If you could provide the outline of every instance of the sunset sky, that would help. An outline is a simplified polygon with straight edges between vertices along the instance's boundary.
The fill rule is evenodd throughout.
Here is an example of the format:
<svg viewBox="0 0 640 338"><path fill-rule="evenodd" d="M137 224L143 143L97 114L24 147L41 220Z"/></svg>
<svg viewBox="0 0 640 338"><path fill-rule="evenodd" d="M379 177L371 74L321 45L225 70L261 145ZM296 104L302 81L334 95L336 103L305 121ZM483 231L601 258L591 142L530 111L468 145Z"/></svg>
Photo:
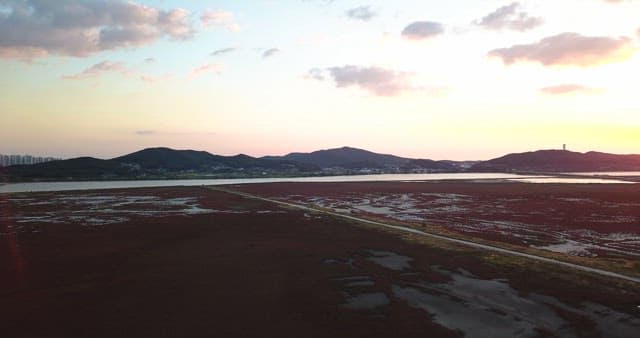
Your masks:
<svg viewBox="0 0 640 338"><path fill-rule="evenodd" d="M202 150L225 155L243 153L256 156L348 146L405 156L439 159L487 159L508 153L561 147L564 142L574 151L594 150L617 153L640 153L640 1L572 0L507 1L479 0L431 1L335 0L137 1L103 0L0 0L0 153L46 155L62 157L89 156L107 158L154 146Z"/></svg>

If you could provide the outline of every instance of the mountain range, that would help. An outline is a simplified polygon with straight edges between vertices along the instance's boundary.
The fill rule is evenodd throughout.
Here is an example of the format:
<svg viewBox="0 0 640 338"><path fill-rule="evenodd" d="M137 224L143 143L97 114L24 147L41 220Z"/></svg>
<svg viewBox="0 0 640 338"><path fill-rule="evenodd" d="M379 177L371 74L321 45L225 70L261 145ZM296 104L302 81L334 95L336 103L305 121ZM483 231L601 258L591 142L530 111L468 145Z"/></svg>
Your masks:
<svg viewBox="0 0 640 338"><path fill-rule="evenodd" d="M186 171L206 171L211 170L218 171L243 169L284 170L312 171L319 169L312 165L286 160L273 161L262 158L255 158L247 155L241 154L233 156L226 156L214 155L204 151L184 150L176 150L168 148L149 148L140 151L112 159L112 161L127 165L135 166L145 170Z"/></svg>
<svg viewBox="0 0 640 338"><path fill-rule="evenodd" d="M307 176L346 174L395 173L453 172L541 172L620 171L640 171L640 155L620 155L595 152L582 153L560 150L542 150L531 152L511 154L487 161L436 161L428 159L415 159L371 152L366 150L348 147L343 147L304 153L292 153L282 156L268 156L257 158L246 155L224 156L212 154L204 151L184 150L176 150L168 148L149 148L111 159L100 159L89 157L83 157L30 165L23 165L0 168L0 182L62 180L154 179L179 178L229 178Z"/></svg>

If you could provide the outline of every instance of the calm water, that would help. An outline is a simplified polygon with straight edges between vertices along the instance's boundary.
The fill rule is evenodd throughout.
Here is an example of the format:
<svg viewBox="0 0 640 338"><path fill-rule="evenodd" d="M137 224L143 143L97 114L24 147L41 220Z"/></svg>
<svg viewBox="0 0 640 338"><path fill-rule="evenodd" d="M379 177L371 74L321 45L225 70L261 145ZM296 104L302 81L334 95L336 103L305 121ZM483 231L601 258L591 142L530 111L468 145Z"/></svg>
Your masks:
<svg viewBox="0 0 640 338"><path fill-rule="evenodd" d="M267 183L288 182L352 182L375 181L421 181L444 180L489 179L506 179L522 177L518 175L485 173L472 174L466 173L456 173L454 174L395 174L373 175L333 176L289 178L261 178L239 179L207 179L185 180L141 180L119 181L96 181L74 182L51 182L29 183L13 183L0 186L0 193L20 192L55 191L102 189L134 188L155 187L180 186L220 185L233 184Z"/></svg>
<svg viewBox="0 0 640 338"><path fill-rule="evenodd" d="M509 181L521 182L528 183L536 183L540 184L547 183L562 183L566 184L570 183L575 184L634 184L636 183L627 181L610 179L592 178L576 178L554 177L527 177L525 178L517 178L509 179Z"/></svg>
<svg viewBox="0 0 640 338"><path fill-rule="evenodd" d="M336 182L395 181L423 181L446 180L481 180L488 179L521 180L532 183L549 183L535 181L538 180L554 179L554 183L618 183L623 181L596 179L538 177L531 177L512 174L496 173L454 173L452 174L395 174L373 175L336 176L289 178L262 178L240 179L211 179L189 180L155 180L111 181L63 182L19 183L0 185L0 193L29 192L58 191L102 189L136 188L153 187L182 186L217 185L261 183L292 182Z"/></svg>
<svg viewBox="0 0 640 338"><path fill-rule="evenodd" d="M628 171L624 172L567 172L566 174L576 175L589 176L606 176L621 177L625 177L640 176L640 171Z"/></svg>

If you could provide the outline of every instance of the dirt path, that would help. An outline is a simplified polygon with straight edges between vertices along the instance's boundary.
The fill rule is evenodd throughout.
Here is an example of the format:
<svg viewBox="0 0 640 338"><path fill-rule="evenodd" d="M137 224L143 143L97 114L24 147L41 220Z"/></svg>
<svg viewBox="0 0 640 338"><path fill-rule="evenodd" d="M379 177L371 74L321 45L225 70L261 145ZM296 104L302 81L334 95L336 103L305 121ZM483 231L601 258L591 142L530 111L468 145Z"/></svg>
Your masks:
<svg viewBox="0 0 640 338"><path fill-rule="evenodd" d="M426 232L408 227L394 225L352 216L315 208L303 205L266 198L238 191L214 187L209 187L210 189L224 192L247 198L268 202L284 206L312 212L317 212L354 221L370 224L409 233L425 236L441 240L459 244L475 248L497 252L509 255L517 256L580 270L603 276L615 278L633 282L640 283L640 278L625 275L605 270L585 266L549 258L493 246L431 233Z"/></svg>

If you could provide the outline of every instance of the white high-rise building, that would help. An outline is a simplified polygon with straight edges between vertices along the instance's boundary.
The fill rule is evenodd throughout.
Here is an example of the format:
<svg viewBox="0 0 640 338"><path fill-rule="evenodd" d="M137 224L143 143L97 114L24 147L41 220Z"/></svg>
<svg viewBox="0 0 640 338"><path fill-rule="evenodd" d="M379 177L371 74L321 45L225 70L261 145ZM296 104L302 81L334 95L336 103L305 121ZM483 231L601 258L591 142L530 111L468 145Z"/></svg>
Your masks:
<svg viewBox="0 0 640 338"><path fill-rule="evenodd" d="M51 157L43 157L28 155L6 155L0 154L0 167L5 167L15 165L30 165L47 162L54 161L59 159Z"/></svg>

